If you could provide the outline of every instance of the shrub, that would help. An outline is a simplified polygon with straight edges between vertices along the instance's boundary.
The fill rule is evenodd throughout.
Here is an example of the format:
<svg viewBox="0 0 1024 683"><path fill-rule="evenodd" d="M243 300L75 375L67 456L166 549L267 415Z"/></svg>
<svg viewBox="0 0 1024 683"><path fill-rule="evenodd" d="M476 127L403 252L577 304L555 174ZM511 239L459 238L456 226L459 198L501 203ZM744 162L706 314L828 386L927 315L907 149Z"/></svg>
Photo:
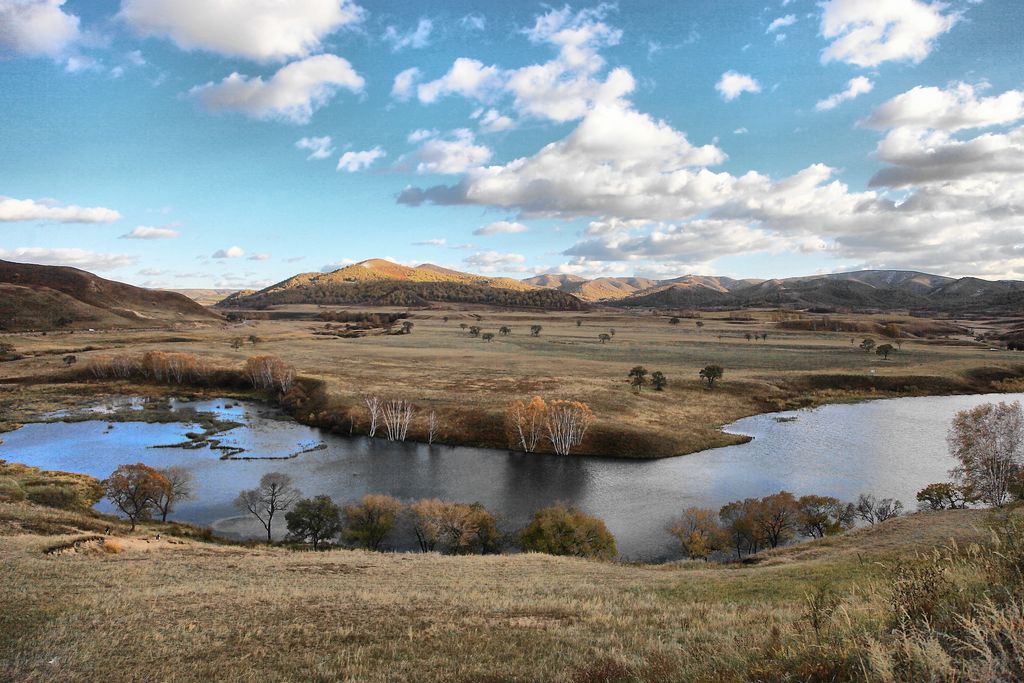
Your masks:
<svg viewBox="0 0 1024 683"><path fill-rule="evenodd" d="M4 478L0 478L0 501L7 502L19 502L25 500L26 494L16 480Z"/></svg>
<svg viewBox="0 0 1024 683"><path fill-rule="evenodd" d="M615 539L602 520L585 514L575 507L558 504L535 512L532 522L519 533L518 542L521 549L528 552L539 552L548 554L601 559L612 559L617 553Z"/></svg>
<svg viewBox="0 0 1024 683"><path fill-rule="evenodd" d="M398 516L402 509L402 504L396 498L385 495L366 495L357 503L346 505L343 510L343 538L358 547L370 550L380 550L385 539L394 527Z"/></svg>
<svg viewBox="0 0 1024 683"><path fill-rule="evenodd" d="M30 502L54 508L69 510L87 507L75 492L66 488L53 484L26 486L25 496Z"/></svg>
<svg viewBox="0 0 1024 683"><path fill-rule="evenodd" d="M332 538L342 531L341 518L341 509L327 496L321 495L311 499L304 499L297 502L292 509L286 512L285 516L289 537L303 542L308 541L312 543L314 549L318 549L321 542Z"/></svg>

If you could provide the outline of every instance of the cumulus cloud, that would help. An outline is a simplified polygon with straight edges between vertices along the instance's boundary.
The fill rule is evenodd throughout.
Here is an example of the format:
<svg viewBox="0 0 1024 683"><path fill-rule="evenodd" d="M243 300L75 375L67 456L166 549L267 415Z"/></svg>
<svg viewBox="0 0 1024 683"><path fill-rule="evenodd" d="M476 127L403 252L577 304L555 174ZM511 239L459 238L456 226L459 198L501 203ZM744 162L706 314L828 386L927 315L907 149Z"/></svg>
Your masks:
<svg viewBox="0 0 1024 683"><path fill-rule="evenodd" d="M412 97L414 93L416 84L420 77L420 70L416 67L411 67L397 74L394 80L391 95L395 98L401 101L406 101Z"/></svg>
<svg viewBox="0 0 1024 683"><path fill-rule="evenodd" d="M616 68L602 78L606 63L599 53L600 48L617 44L621 38L621 32L605 23L604 18L613 9L611 5L604 4L573 13L568 6L551 10L537 17L533 26L523 31L529 42L554 46L558 54L549 61L517 68L504 68L463 57L456 59L446 74L434 80L418 83L415 94L421 103L431 104L446 96L459 96L491 106L501 99L511 98L512 107L522 116L562 122L579 119L593 106L623 97L634 89L635 81L627 68ZM397 78L393 92L399 99L411 97L412 77L420 75L403 72L404 79L400 85ZM500 125L509 126L503 119Z"/></svg>
<svg viewBox="0 0 1024 683"><path fill-rule="evenodd" d="M329 135L320 137L304 137L298 140L295 144L296 148L310 152L306 160L319 160L327 158L333 154L332 139Z"/></svg>
<svg viewBox="0 0 1024 683"><path fill-rule="evenodd" d="M225 249L220 249L212 254L211 258L218 259L240 258L245 256L245 251L241 248L237 246L232 246Z"/></svg>
<svg viewBox="0 0 1024 683"><path fill-rule="evenodd" d="M472 233L475 235L486 236L500 234L520 233L528 231L528 227L522 223L506 221L497 221L477 229Z"/></svg>
<svg viewBox="0 0 1024 683"><path fill-rule="evenodd" d="M511 130L517 127L516 122L509 117L502 114L494 109L480 110L474 113L473 118L477 119L480 130L486 133L493 133Z"/></svg>
<svg viewBox="0 0 1024 683"><path fill-rule="evenodd" d="M337 166L337 170L351 173L361 171L367 169L378 159L386 156L386 152L378 146L371 149L362 151L348 151L340 156Z"/></svg>
<svg viewBox="0 0 1024 683"><path fill-rule="evenodd" d="M65 52L80 36L79 27L80 21L78 17L63 10L66 0L0 0L0 52L8 52L28 56L58 56Z"/></svg>
<svg viewBox="0 0 1024 683"><path fill-rule="evenodd" d="M392 51L397 52L407 48L420 49L429 46L434 23L428 18L421 18L415 28L403 33L397 27L390 25L386 28L383 38L386 42L390 43Z"/></svg>
<svg viewBox="0 0 1024 683"><path fill-rule="evenodd" d="M75 205L62 206L54 200L17 199L9 197L0 196L0 222L14 222L38 220L65 223L108 223L118 220L123 216L117 211L112 209L100 207L82 207Z"/></svg>
<svg viewBox="0 0 1024 683"><path fill-rule="evenodd" d="M176 238L180 236L180 233L173 224L158 226L138 226L129 232L121 236L122 239L140 239L147 240Z"/></svg>
<svg viewBox="0 0 1024 683"><path fill-rule="evenodd" d="M154 35L170 38L181 48L187 50L199 49L224 55L262 61L278 61L298 57L306 57L320 50L324 38L342 28L360 22L365 14L362 8L349 0L278 0L274 1L228 0L123 0L119 16L142 35Z"/></svg>
<svg viewBox="0 0 1024 683"><path fill-rule="evenodd" d="M481 166L491 158L492 152L487 146L476 143L474 133L467 129L457 129L447 138L434 137L427 139L415 154L417 174L458 174Z"/></svg>
<svg viewBox="0 0 1024 683"><path fill-rule="evenodd" d="M793 13L777 18L770 23L766 30L766 33L773 33L782 28L788 27L796 23L797 17Z"/></svg>
<svg viewBox="0 0 1024 683"><path fill-rule="evenodd" d="M286 65L265 82L261 76L249 77L235 72L218 83L211 82L191 89L189 93L210 110L239 112L258 119L278 119L298 124L308 123L314 111L325 105L340 88L361 93L365 83L363 78L357 74L348 61L338 56L325 54L312 57Z"/></svg>
<svg viewBox="0 0 1024 683"><path fill-rule="evenodd" d="M975 86L961 82L946 89L918 86L887 101L875 109L862 123L868 127L883 129L903 127L924 128L953 132L969 128L985 127L1011 123L1024 117L1024 90L1009 90L996 96L982 97Z"/></svg>
<svg viewBox="0 0 1024 683"><path fill-rule="evenodd" d="M851 100L863 94L871 92L874 86L873 82L868 78L863 76L859 76L848 81L846 89L817 102L815 108L818 111L825 111L832 110L845 101Z"/></svg>
<svg viewBox="0 0 1024 683"><path fill-rule="evenodd" d="M722 74L715 87L725 101L731 101L735 99L745 92L758 93L761 91L761 87L757 80L747 74L742 74L731 70Z"/></svg>
<svg viewBox="0 0 1024 683"><path fill-rule="evenodd" d="M137 261L137 257L125 254L105 254L77 248L48 248L24 247L12 249L0 249L0 259L43 265L71 266L87 270L110 270L126 266L134 265Z"/></svg>
<svg viewBox="0 0 1024 683"><path fill-rule="evenodd" d="M466 265L481 273L504 272L521 272L527 270L525 265L526 259L524 255L513 253L503 253L495 251L484 251L474 253L463 260Z"/></svg>
<svg viewBox="0 0 1024 683"><path fill-rule="evenodd" d="M828 0L822 4L820 34L831 42L821 54L821 62L840 61L860 67L872 67L888 61L907 61L919 64L930 54L938 37L951 30L962 16L956 12L947 12L948 5L942 2L924 2L920 0L886 0L882 3L871 0Z"/></svg>

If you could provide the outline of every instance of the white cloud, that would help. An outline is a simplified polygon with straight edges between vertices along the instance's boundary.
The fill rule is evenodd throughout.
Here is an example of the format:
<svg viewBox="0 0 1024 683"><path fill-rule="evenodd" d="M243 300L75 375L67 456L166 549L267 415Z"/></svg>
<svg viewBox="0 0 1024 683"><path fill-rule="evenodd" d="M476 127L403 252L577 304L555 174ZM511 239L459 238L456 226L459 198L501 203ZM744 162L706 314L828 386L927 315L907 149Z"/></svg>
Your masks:
<svg viewBox="0 0 1024 683"><path fill-rule="evenodd" d="M80 37L79 30L79 18L62 10L66 0L0 0L0 52L8 52L28 56L59 56Z"/></svg>
<svg viewBox="0 0 1024 683"><path fill-rule="evenodd" d="M749 133L748 129L744 127L740 127L733 130L733 134L738 135L744 135Z"/></svg>
<svg viewBox="0 0 1024 683"><path fill-rule="evenodd" d="M150 226L146 226L140 225L120 237L124 239L142 239L146 240L175 238L180 236L180 232L176 230L174 225Z"/></svg>
<svg viewBox="0 0 1024 683"><path fill-rule="evenodd" d="M930 54L938 37L952 29L962 16L956 12L944 12L949 6L942 2L924 2L920 0L828 0L821 5L822 9L820 32L822 36L832 42L821 54L822 62L840 61L862 67L872 67L888 61L909 61L916 64L921 62Z"/></svg>
<svg viewBox="0 0 1024 683"><path fill-rule="evenodd" d="M417 161L416 171L421 174L457 174L482 165L491 158L492 152L487 146L476 144L474 133L467 129L458 129L453 131L450 138L432 138L427 140L414 155Z"/></svg>
<svg viewBox="0 0 1024 683"><path fill-rule="evenodd" d="M412 244L415 246L426 246L439 247L447 245L447 240L442 238L432 239L414 242Z"/></svg>
<svg viewBox="0 0 1024 683"><path fill-rule="evenodd" d="M327 158L333 154L332 139L329 135L321 137L304 137L298 140L295 144L296 148L310 152L306 160L319 160Z"/></svg>
<svg viewBox="0 0 1024 683"><path fill-rule="evenodd" d="M225 249L218 250L212 254L211 258L217 259L240 258L244 256L246 252L241 248L237 246L232 246Z"/></svg>
<svg viewBox="0 0 1024 683"><path fill-rule="evenodd" d="M774 19L769 25L766 30L766 33L773 33L782 28L788 27L796 23L797 18L794 14L790 14Z"/></svg>
<svg viewBox="0 0 1024 683"><path fill-rule="evenodd" d="M427 104L435 102L444 96L453 95L484 101L490 100L503 83L502 72L495 66L487 66L475 59L457 58L447 73L439 79L426 83L421 83L416 90L419 102Z"/></svg>
<svg viewBox="0 0 1024 683"><path fill-rule="evenodd" d="M433 22L426 18L421 18L415 29L402 33L393 25L388 26L383 36L384 40L391 44L392 51L397 52L407 48L420 49L426 47L430 44L430 37L433 30Z"/></svg>
<svg viewBox="0 0 1024 683"><path fill-rule="evenodd" d="M271 254L267 253L259 253L248 256L248 260L255 261L265 261L271 259Z"/></svg>
<svg viewBox="0 0 1024 683"><path fill-rule="evenodd" d="M184 50L198 49L235 57L242 57L259 61L278 61L298 57L305 57L320 50L323 39L343 27L361 22L366 12L349 0L159 0L123 0L119 16L141 34L168 37Z"/></svg>
<svg viewBox="0 0 1024 683"><path fill-rule="evenodd" d="M413 96L415 90L415 86L420 77L420 70L416 67L412 67L404 70L396 75L393 84L391 95L395 98L401 101L406 101Z"/></svg>
<svg viewBox="0 0 1024 683"><path fill-rule="evenodd" d="M731 101L735 99L745 92L758 93L761 91L761 87L757 80L749 75L730 70L722 74L715 87L725 101Z"/></svg>
<svg viewBox="0 0 1024 683"><path fill-rule="evenodd" d="M817 102L815 108L818 111L827 111L833 109L843 102L854 99L860 95L871 92L874 86L873 82L868 78L863 76L859 76L848 81L846 89Z"/></svg>
<svg viewBox="0 0 1024 683"><path fill-rule="evenodd" d="M121 219L121 214L116 210L100 207L87 208L74 205L62 206L52 200L17 199L8 197L0 196L0 222L38 221L48 221L64 223L109 223Z"/></svg>
<svg viewBox="0 0 1024 683"><path fill-rule="evenodd" d="M480 110L472 117L477 119L479 127L482 132L489 133L501 132L514 129L518 126L515 121L494 109Z"/></svg>
<svg viewBox="0 0 1024 683"><path fill-rule="evenodd" d="M997 96L978 97L975 86L960 82L946 89L918 86L887 101L875 109L862 123L869 127L883 129L902 127L926 128L951 132L969 128L984 127L1011 123L1024 117L1024 90L1009 90Z"/></svg>
<svg viewBox="0 0 1024 683"><path fill-rule="evenodd" d="M522 254L508 253L502 253L495 251L475 252L463 260L465 264L483 273L499 272L521 272L527 270L525 266L526 258Z"/></svg>
<svg viewBox="0 0 1024 683"><path fill-rule="evenodd" d="M4 249L0 248L0 259L43 265L71 266L87 270L109 270L132 265L138 261L136 256L121 254L109 254L99 253L77 248L47 248L25 247L27 248Z"/></svg>
<svg viewBox="0 0 1024 683"><path fill-rule="evenodd" d="M249 77L235 72L218 83L211 82L191 89L190 94L198 99L209 109L215 111L236 111L258 119L278 119L295 123L308 123L314 111L325 105L340 87L355 92L361 92L364 86L364 79L356 73L348 61L338 56L325 54L307 58L282 67L266 82L261 76Z"/></svg>
<svg viewBox="0 0 1024 683"><path fill-rule="evenodd" d="M337 170L351 173L361 171L367 169L378 159L386 156L386 152L378 146L371 149L362 151L348 151L340 156L337 166Z"/></svg>
<svg viewBox="0 0 1024 683"><path fill-rule="evenodd" d="M484 15L476 13L472 13L464 16L459 21L461 26L468 31L483 31L486 27L486 19Z"/></svg>
<svg viewBox="0 0 1024 683"><path fill-rule="evenodd" d="M506 221L497 221L477 229L472 234L477 235L486 236L500 234L520 233L528 231L528 227L522 223Z"/></svg>
<svg viewBox="0 0 1024 683"><path fill-rule="evenodd" d="M408 142L415 144L431 138L438 137L439 131L435 129L416 129L410 133L407 137Z"/></svg>

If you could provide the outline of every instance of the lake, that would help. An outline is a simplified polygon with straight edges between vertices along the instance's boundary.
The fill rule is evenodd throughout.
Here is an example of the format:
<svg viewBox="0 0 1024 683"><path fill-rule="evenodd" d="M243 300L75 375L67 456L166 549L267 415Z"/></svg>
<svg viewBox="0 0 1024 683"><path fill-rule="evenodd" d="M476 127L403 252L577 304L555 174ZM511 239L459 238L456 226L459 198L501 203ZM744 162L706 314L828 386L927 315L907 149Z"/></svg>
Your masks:
<svg viewBox="0 0 1024 683"><path fill-rule="evenodd" d="M183 442L195 426L188 423L105 422L105 406L96 406L97 420L30 424L2 436L0 458L43 468L85 473L103 479L122 463L142 462L157 467L180 465L191 469L196 479L196 499L182 502L172 518L212 527L216 533L229 537L259 537L263 531L256 521L239 515L231 503L240 490L254 487L266 471L288 473L306 496L326 494L343 503L369 493L384 493L408 500L432 497L465 502L478 501L499 515L504 529L524 526L534 510L562 500L604 520L616 537L623 558L653 560L678 556L666 527L689 505L716 508L729 501L788 490L798 495L812 493L853 500L862 492L901 499L909 510L916 508L915 493L925 484L945 480L953 461L944 442L949 423L955 412L989 401L1024 401L1024 394L890 399L755 416L731 424L726 431L752 436L752 442L675 458L649 461L535 454L339 437L285 419L266 405L221 400L171 403L175 410L209 411L244 425L220 435L222 445L244 448L243 457L283 457L322 443L327 447L282 460L222 460L218 450L150 447ZM97 508L112 511L106 500Z"/></svg>

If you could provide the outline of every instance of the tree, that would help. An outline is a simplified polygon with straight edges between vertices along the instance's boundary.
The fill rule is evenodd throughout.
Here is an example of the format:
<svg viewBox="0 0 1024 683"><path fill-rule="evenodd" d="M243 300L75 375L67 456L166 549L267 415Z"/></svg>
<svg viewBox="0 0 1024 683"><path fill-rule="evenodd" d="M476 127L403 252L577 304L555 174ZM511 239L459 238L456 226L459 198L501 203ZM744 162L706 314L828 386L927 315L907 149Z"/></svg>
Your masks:
<svg viewBox="0 0 1024 683"><path fill-rule="evenodd" d="M470 336L474 337L478 337L481 333L481 326L470 326L469 331Z"/></svg>
<svg viewBox="0 0 1024 683"><path fill-rule="evenodd" d="M647 376L648 372L645 367L639 365L634 367L629 371L628 376L629 380L635 391L639 393L644 385L647 384Z"/></svg>
<svg viewBox="0 0 1024 683"><path fill-rule="evenodd" d="M733 501L723 506L718 513L729 544L735 551L738 558L742 558L744 552L751 554L758 551L762 543L759 527L756 521L760 506L758 499L748 498L741 501Z"/></svg>
<svg viewBox="0 0 1024 683"><path fill-rule="evenodd" d="M131 524L131 531L134 531L138 521L150 518L157 509L158 500L169 484L159 471L142 463L120 465L104 483L105 495L114 505L121 512L128 518Z"/></svg>
<svg viewBox="0 0 1024 683"><path fill-rule="evenodd" d="M370 423L368 435L371 438L375 436L382 409L382 401L378 396L363 395L363 401L367 408L369 415Z"/></svg>
<svg viewBox="0 0 1024 683"><path fill-rule="evenodd" d="M446 315L442 317L443 322L446 324L449 322L449 316Z"/></svg>
<svg viewBox="0 0 1024 683"><path fill-rule="evenodd" d="M267 544L272 543L272 525L276 513L286 511L302 497L300 491L294 487L290 476L277 472L269 472L262 476L257 488L240 492L234 503L235 507L241 511L251 514L258 519L267 532Z"/></svg>
<svg viewBox="0 0 1024 683"><path fill-rule="evenodd" d="M887 360L890 354L894 352L894 347L890 344L886 343L878 346L875 351L877 355L882 356L883 360Z"/></svg>
<svg viewBox="0 0 1024 683"><path fill-rule="evenodd" d="M289 537L303 542L308 541L312 543L314 550L318 550L321 542L328 540L338 535L342 530L341 517L341 509L327 495L320 495L310 499L304 499L297 501L292 509L286 512L285 517Z"/></svg>
<svg viewBox="0 0 1024 683"><path fill-rule="evenodd" d="M230 344L231 348L236 350L241 348L243 346L244 342L243 338L239 337L231 339Z"/></svg>
<svg viewBox="0 0 1024 683"><path fill-rule="evenodd" d="M761 536L771 548L775 548L786 543L791 540L797 531L799 520L799 511L795 497L789 491L781 491L776 494L766 496L759 501L755 516L755 521Z"/></svg>
<svg viewBox="0 0 1024 683"><path fill-rule="evenodd" d="M401 326L401 330L402 334L410 334L415 324L411 321L406 320L402 322Z"/></svg>
<svg viewBox="0 0 1024 683"><path fill-rule="evenodd" d="M1019 402L1009 403L1001 402L997 404L988 403L957 413L952 422L947 439L950 451L959 460L959 465L950 472L955 482L976 492L978 499L993 507L1001 506L1007 500L1011 485L1019 477L1024 461L1024 412Z"/></svg>
<svg viewBox="0 0 1024 683"><path fill-rule="evenodd" d="M651 384L656 391L663 391L667 383L667 379L663 372L659 371L654 371L651 376Z"/></svg>
<svg viewBox="0 0 1024 683"><path fill-rule="evenodd" d="M460 330L461 328L464 332L468 327L466 323L460 323Z"/></svg>
<svg viewBox="0 0 1024 683"><path fill-rule="evenodd" d="M248 336L248 340L250 344L254 347L259 343L263 341L258 335L253 334Z"/></svg>
<svg viewBox="0 0 1024 683"><path fill-rule="evenodd" d="M676 317L672 317L671 319L670 317L669 323L673 325L677 325L681 322L680 318Z"/></svg>
<svg viewBox="0 0 1024 683"><path fill-rule="evenodd" d="M602 333L598 335L598 336L600 343L603 344L611 340L611 336L606 333Z"/></svg>
<svg viewBox="0 0 1024 683"><path fill-rule="evenodd" d="M714 364L706 365L699 373L701 379L707 382L708 388L712 388L715 382L723 377L724 373L724 369L720 365Z"/></svg>
<svg viewBox="0 0 1024 683"><path fill-rule="evenodd" d="M499 329L499 334L502 336L508 336L510 335L512 330L511 327L507 326L501 326Z"/></svg>
<svg viewBox="0 0 1024 683"><path fill-rule="evenodd" d="M916 493L919 509L931 510L954 509L962 509L967 507L968 503L975 502L977 498L970 489L951 482L929 484Z"/></svg>
<svg viewBox="0 0 1024 683"><path fill-rule="evenodd" d="M392 400L382 403L382 413L388 441L405 441L412 418L414 410L412 403L404 400Z"/></svg>
<svg viewBox="0 0 1024 683"><path fill-rule="evenodd" d="M549 403L545 412L547 436L553 448L558 455L568 455L573 447L577 447L581 444L588 428L594 419L593 413L587 404L579 401L555 400Z"/></svg>
<svg viewBox="0 0 1024 683"><path fill-rule="evenodd" d="M166 483L161 492L156 504L157 509L160 513L162 522L166 522L168 514L174 510L174 506L181 500L189 499L193 496L194 482L191 471L182 467L173 466L157 470L165 479Z"/></svg>
<svg viewBox="0 0 1024 683"><path fill-rule="evenodd" d="M728 541L727 535L714 511L709 509L690 507L684 511L680 519L676 521L670 529L670 533L678 539L685 555L690 558L707 560L710 555L727 547Z"/></svg>
<svg viewBox="0 0 1024 683"><path fill-rule="evenodd" d="M535 395L527 405L518 399L510 403L506 412L505 423L510 447L519 448L525 452L534 452L542 439L544 434L546 423L547 406L542 398Z"/></svg>
<svg viewBox="0 0 1024 683"><path fill-rule="evenodd" d="M409 506L413 529L422 552L439 551L454 554L480 554L497 552L501 544L501 537L495 517L479 503L467 504L442 501L437 498L419 501Z"/></svg>
<svg viewBox="0 0 1024 683"><path fill-rule="evenodd" d="M65 366L65 367L69 367L77 362L77 356L69 354L64 356L62 360Z"/></svg>
<svg viewBox="0 0 1024 683"><path fill-rule="evenodd" d="M523 551L599 559L612 559L617 553L615 539L602 520L585 514L575 507L559 504L536 511L532 520L518 535L518 544Z"/></svg>
<svg viewBox="0 0 1024 683"><path fill-rule="evenodd" d="M440 423L436 411L431 410L427 419L427 427L428 445L432 445L439 435Z"/></svg>
<svg viewBox="0 0 1024 683"><path fill-rule="evenodd" d="M870 353L874 350L875 346L875 341L869 338L865 338L860 345L860 349L866 353Z"/></svg>
<svg viewBox="0 0 1024 683"><path fill-rule="evenodd" d="M695 324L698 329L698 332L701 332L705 324L703 321L698 320Z"/></svg>
<svg viewBox="0 0 1024 683"><path fill-rule="evenodd" d="M853 504L844 503L833 497L814 495L804 495L797 500L798 518L798 530L800 534L813 538L819 538L840 533L852 527L854 522L855 512Z"/></svg>
<svg viewBox="0 0 1024 683"><path fill-rule="evenodd" d="M538 337L543 329L541 325L534 324L536 325L531 325L530 330L531 336Z"/></svg>
<svg viewBox="0 0 1024 683"><path fill-rule="evenodd" d="M385 495L364 495L358 503L346 505L343 510L343 536L349 542L358 547L370 550L379 550L387 536L394 527L398 516L402 509L402 503L395 498Z"/></svg>
<svg viewBox="0 0 1024 683"><path fill-rule="evenodd" d="M745 338L748 342L752 340L752 334L748 332L746 333L745 334Z"/></svg>
<svg viewBox="0 0 1024 683"><path fill-rule="evenodd" d="M488 332L487 333L483 333L482 337L481 337L483 341L487 342L491 342L494 338L495 337L494 333Z"/></svg>
<svg viewBox="0 0 1024 683"><path fill-rule="evenodd" d="M902 513L903 505L901 501L891 498L877 499L871 494L861 494L855 506L855 516L873 525L898 516Z"/></svg>
<svg viewBox="0 0 1024 683"><path fill-rule="evenodd" d="M8 342L0 342L0 356L9 356L15 354L15 346Z"/></svg>
<svg viewBox="0 0 1024 683"><path fill-rule="evenodd" d="M578 319L574 322L576 322L576 326L579 327L582 325L582 321L579 319Z"/></svg>
<svg viewBox="0 0 1024 683"><path fill-rule="evenodd" d="M248 358L245 365L245 372L254 388L283 393L287 392L294 383L295 373L294 367L287 364L278 357L271 355L261 355Z"/></svg>

